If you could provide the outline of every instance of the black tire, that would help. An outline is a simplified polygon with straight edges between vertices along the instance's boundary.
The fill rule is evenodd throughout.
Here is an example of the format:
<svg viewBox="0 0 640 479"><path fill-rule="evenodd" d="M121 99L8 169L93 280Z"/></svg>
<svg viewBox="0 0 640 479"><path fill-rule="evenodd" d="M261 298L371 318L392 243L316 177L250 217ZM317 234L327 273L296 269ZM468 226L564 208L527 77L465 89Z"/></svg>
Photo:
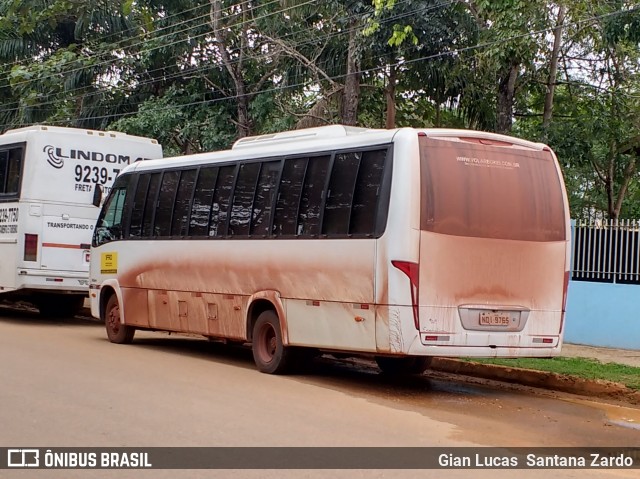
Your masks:
<svg viewBox="0 0 640 479"><path fill-rule="evenodd" d="M252 350L254 361L259 371L268 374L284 374L291 371L293 351L283 345L280 324L277 314L273 310L268 310L261 313L254 324L252 336Z"/></svg>
<svg viewBox="0 0 640 479"><path fill-rule="evenodd" d="M417 356L397 357L393 357L377 356L375 359L378 366L383 373L391 375L419 375L425 372L429 367L432 361L432 357Z"/></svg>
<svg viewBox="0 0 640 479"><path fill-rule="evenodd" d="M107 335L110 342L118 344L130 344L133 340L135 332L135 328L121 323L120 307L116 295L112 294L107 303L104 314L104 319Z"/></svg>
<svg viewBox="0 0 640 479"><path fill-rule="evenodd" d="M34 302L39 311L40 315L46 317L57 318L72 317L79 313L79 312L83 306L85 297L77 295L42 295L35 300Z"/></svg>

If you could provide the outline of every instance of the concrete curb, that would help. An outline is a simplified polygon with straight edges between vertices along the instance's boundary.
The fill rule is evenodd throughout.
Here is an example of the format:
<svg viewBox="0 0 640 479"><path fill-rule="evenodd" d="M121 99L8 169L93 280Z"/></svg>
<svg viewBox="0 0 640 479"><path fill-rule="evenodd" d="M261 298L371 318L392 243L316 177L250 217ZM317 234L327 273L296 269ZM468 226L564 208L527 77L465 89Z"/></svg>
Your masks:
<svg viewBox="0 0 640 479"><path fill-rule="evenodd" d="M496 365L457 360L446 358L434 358L430 366L430 370L475 377L553 390L586 396L602 398L623 400L635 405L640 405L640 391L636 391L618 383L601 380L591 380L555 373Z"/></svg>

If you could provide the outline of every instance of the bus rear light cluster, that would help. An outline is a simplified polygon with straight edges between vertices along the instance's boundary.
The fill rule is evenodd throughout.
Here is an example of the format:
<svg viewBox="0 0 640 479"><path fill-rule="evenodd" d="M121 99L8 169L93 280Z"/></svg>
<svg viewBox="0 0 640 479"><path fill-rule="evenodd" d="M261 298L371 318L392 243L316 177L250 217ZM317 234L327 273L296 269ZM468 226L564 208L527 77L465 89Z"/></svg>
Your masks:
<svg viewBox="0 0 640 479"><path fill-rule="evenodd" d="M25 234L24 249L24 261L37 261L38 243L38 234Z"/></svg>
<svg viewBox="0 0 640 479"><path fill-rule="evenodd" d="M563 289L563 300L561 318L559 333L560 335L563 329L566 311L566 307L568 291L569 284L570 278L570 272L565 270Z"/></svg>
<svg viewBox="0 0 640 479"><path fill-rule="evenodd" d="M419 292L419 264L407 261L391 260L392 265L404 273L408 277L410 281L412 306L413 310L414 324L416 329L419 330L419 312L418 308Z"/></svg>

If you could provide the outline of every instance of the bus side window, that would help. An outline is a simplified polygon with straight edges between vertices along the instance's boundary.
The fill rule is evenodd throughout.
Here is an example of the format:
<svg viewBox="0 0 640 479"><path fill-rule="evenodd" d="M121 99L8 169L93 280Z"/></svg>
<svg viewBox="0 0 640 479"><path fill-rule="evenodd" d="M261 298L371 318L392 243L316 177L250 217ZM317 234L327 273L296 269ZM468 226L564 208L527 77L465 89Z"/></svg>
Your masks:
<svg viewBox="0 0 640 479"><path fill-rule="evenodd" d="M214 193L209 226L209 237L216 237L225 236L227 233L227 223L231 201L231 197L234 187L237 168L236 165L220 166L219 176Z"/></svg>
<svg viewBox="0 0 640 479"><path fill-rule="evenodd" d="M0 151L0 195L9 195L14 196L18 194L20 186L23 147L19 147L17 148L12 148L8 150Z"/></svg>
<svg viewBox="0 0 640 479"><path fill-rule="evenodd" d="M4 194L7 193L7 180L8 176L9 156L7 151L0 151L0 194Z"/></svg>
<svg viewBox="0 0 640 479"><path fill-rule="evenodd" d="M171 225L175 199L180 175L180 171L165 171L162 178L155 214L154 229L154 236L161 237L166 237L170 236L171 230Z"/></svg>
<svg viewBox="0 0 640 479"><path fill-rule="evenodd" d="M189 217L189 208L196 180L197 170L186 170L181 172L175 203L171 228L171 237L182 237L188 235Z"/></svg>
<svg viewBox="0 0 640 479"><path fill-rule="evenodd" d="M97 223L95 238L96 245L98 246L105 243L121 239L123 230L122 223L126 194L126 188L113 189Z"/></svg>
<svg viewBox="0 0 640 479"><path fill-rule="evenodd" d="M364 151L360 165L353 200L349 230L349 234L360 235L373 235L375 232L377 214L380 197L380 193L387 154L387 149L382 150Z"/></svg>
<svg viewBox="0 0 640 479"><path fill-rule="evenodd" d="M162 173L153 173L151 176L146 198L143 216L141 238L150 238L153 234L153 222L155 214L156 203L158 195Z"/></svg>
<svg viewBox="0 0 640 479"><path fill-rule="evenodd" d="M10 194L14 194L18 193L19 188L20 184L21 166L22 158L22 148L15 148L9 151L9 161L8 168L7 187L6 192Z"/></svg>
<svg viewBox="0 0 640 479"><path fill-rule="evenodd" d="M194 193L189 222L188 236L203 237L208 236L209 222L212 210L212 202L218 176L218 167L207 167L199 170Z"/></svg>
<svg viewBox="0 0 640 479"><path fill-rule="evenodd" d="M231 209L229 225L229 234L233 236L248 236L250 231L250 224L257 182L261 164L253 161L253 163L243 163L240 166Z"/></svg>
<svg viewBox="0 0 640 479"><path fill-rule="evenodd" d="M307 236L316 236L320 234L320 216L323 199L325 185L329 167L330 156L310 157L301 197L296 235Z"/></svg>
<svg viewBox="0 0 640 479"><path fill-rule="evenodd" d="M304 179L307 168L308 158L293 158L285 160L279 186L274 218L273 225L273 234L280 236L285 235L295 235L298 211L300 204L300 197Z"/></svg>
<svg viewBox="0 0 640 479"><path fill-rule="evenodd" d="M275 196L277 183L282 163L279 161L270 161L262 164L254 201L251 222L251 235L260 235L264 236L270 234L271 211Z"/></svg>
<svg viewBox="0 0 640 479"><path fill-rule="evenodd" d="M129 231L129 238L139 238L142 234L142 224L146 199L151 176L150 174L143 174L138 177L137 185L134 197L134 202L132 210Z"/></svg>
<svg viewBox="0 0 640 479"><path fill-rule="evenodd" d="M330 180L327 196L322 227L322 234L328 234L345 235L349 233L349 226L351 213L351 209L358 171L362 154L361 152L353 152L349 153L338 153L335 158Z"/></svg>

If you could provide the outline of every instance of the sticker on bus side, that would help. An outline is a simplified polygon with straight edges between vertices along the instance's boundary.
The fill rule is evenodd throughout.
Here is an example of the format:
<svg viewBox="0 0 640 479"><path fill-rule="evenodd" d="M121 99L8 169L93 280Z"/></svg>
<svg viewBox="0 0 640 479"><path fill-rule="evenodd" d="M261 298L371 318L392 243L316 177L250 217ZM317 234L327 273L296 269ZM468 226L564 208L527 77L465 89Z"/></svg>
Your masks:
<svg viewBox="0 0 640 479"><path fill-rule="evenodd" d="M101 254L101 274L117 274L117 252L105 252Z"/></svg>

